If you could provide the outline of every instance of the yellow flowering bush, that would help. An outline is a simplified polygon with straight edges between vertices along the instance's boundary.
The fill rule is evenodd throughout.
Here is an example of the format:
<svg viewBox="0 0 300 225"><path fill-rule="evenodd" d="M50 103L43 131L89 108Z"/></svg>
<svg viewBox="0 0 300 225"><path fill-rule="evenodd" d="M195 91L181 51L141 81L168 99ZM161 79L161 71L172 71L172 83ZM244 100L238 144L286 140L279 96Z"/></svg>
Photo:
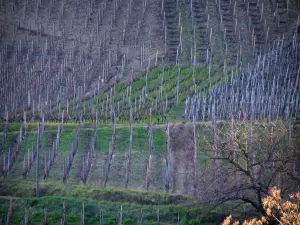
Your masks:
<svg viewBox="0 0 300 225"><path fill-rule="evenodd" d="M267 224L271 221L281 225L300 225L300 192L293 194L289 195L290 200L288 201L283 200L280 195L280 190L274 187L269 190L269 195L263 199L263 206L266 212L267 216L263 216L258 219L254 218L254 219L244 221L241 225L262 225ZM237 221L232 221L232 216L228 216L223 222L222 225L238 225L241 224Z"/></svg>

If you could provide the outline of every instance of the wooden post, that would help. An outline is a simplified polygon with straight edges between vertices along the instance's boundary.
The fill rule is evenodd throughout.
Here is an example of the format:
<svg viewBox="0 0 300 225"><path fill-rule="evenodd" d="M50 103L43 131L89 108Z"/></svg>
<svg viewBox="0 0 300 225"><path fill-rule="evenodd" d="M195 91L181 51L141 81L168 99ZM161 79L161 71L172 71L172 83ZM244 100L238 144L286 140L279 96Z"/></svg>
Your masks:
<svg viewBox="0 0 300 225"><path fill-rule="evenodd" d="M196 128L195 115L193 115L193 136L194 152L193 160L194 162L194 169L193 167L194 171L194 195L196 196L197 192L196 194L197 188L197 179L198 181L197 176L197 143Z"/></svg>
<svg viewBox="0 0 300 225"><path fill-rule="evenodd" d="M118 225L122 225L123 215L123 208L121 204L121 207L119 217Z"/></svg>
<svg viewBox="0 0 300 225"><path fill-rule="evenodd" d="M104 223L103 216L103 212L104 211L100 210L99 217L99 225L103 225Z"/></svg>
<svg viewBox="0 0 300 225"><path fill-rule="evenodd" d="M115 114L113 111L112 115L113 129L113 133L111 142L110 142L108 155L106 160L105 171L104 186L105 188L108 180L108 179L110 168L111 163L114 156L114 151L116 136L116 129L115 118Z"/></svg>
<svg viewBox="0 0 300 225"><path fill-rule="evenodd" d="M67 212L66 207L66 201L63 201L63 213L61 221L61 225L67 225L66 214L67 213L66 210Z"/></svg>
<svg viewBox="0 0 300 225"><path fill-rule="evenodd" d="M152 153L152 143L153 139L152 132L152 110L150 107L150 120L148 128L148 155L146 169L146 190L149 190L150 184L150 173Z"/></svg>
<svg viewBox="0 0 300 225"><path fill-rule="evenodd" d="M9 209L7 215L6 221L6 225L10 225L11 223L12 218L13 214L13 201L11 197L10 202Z"/></svg>
<svg viewBox="0 0 300 225"><path fill-rule="evenodd" d="M29 221L30 223L29 218L29 213L27 208L25 208L24 219L24 225L29 225Z"/></svg>
<svg viewBox="0 0 300 225"><path fill-rule="evenodd" d="M24 110L24 116L23 114L24 120L24 135L28 134L27 133L27 129L26 116L26 110Z"/></svg>
<svg viewBox="0 0 300 225"><path fill-rule="evenodd" d="M48 225L49 224L48 221L48 210L46 206L44 209L44 214L43 225Z"/></svg>
<svg viewBox="0 0 300 225"><path fill-rule="evenodd" d="M138 220L139 223L137 224L142 225L143 221L143 212L141 207L139 221Z"/></svg>
<svg viewBox="0 0 300 225"><path fill-rule="evenodd" d="M40 141L40 123L38 123L38 128L37 143L36 147L37 149L37 160L36 158L37 162L36 175L36 197L40 196L39 195L39 157Z"/></svg>
<svg viewBox="0 0 300 225"><path fill-rule="evenodd" d="M131 160L133 148L133 119L132 104L130 99L130 102L130 132L130 145L128 154L126 175L125 188L129 187L128 186L129 179L131 167Z"/></svg>
<svg viewBox="0 0 300 225"><path fill-rule="evenodd" d="M212 105L212 137L212 151L213 163L212 167L213 171L213 177L216 178L216 173L218 162L217 158L216 160L217 154L217 127L215 117L215 112L214 105Z"/></svg>
<svg viewBox="0 0 300 225"><path fill-rule="evenodd" d="M80 225L85 225L85 204L83 201L82 206L81 217L81 221Z"/></svg>
<svg viewBox="0 0 300 225"><path fill-rule="evenodd" d="M169 125L167 120L166 129L167 142L166 145L167 145L166 148L166 158L165 156L166 162L166 166L165 183L165 189L168 193L169 189L170 175L170 171L171 155L170 140Z"/></svg>

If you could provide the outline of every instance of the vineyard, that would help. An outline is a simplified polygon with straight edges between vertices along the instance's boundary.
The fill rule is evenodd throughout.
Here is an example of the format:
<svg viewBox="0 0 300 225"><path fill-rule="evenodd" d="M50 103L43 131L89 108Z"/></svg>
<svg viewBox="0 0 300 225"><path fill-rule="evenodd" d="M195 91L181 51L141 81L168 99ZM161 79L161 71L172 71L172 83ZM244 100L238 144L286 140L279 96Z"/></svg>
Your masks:
<svg viewBox="0 0 300 225"><path fill-rule="evenodd" d="M284 196L300 189L300 2L296 0L273 0L269 1L239 0L91 0L87 1L55 0L0 0L0 156L0 224L82 224L220 224L229 213L240 219L256 216L266 215L261 198L267 196L271 187L278 186Z"/></svg>
<svg viewBox="0 0 300 225"><path fill-rule="evenodd" d="M9 149L8 153L2 151L3 163L1 167L1 193L5 196L15 196L9 204L9 197L1 197L2 221L6 221L12 209L16 212L11 219L12 224L31 218L32 225L46 220L53 221L61 219L76 224L83 219L89 224L102 222L114 224L121 220L120 213L124 213L124 224L126 219L132 223L157 221L160 217L160 223L176 223L190 219L207 220L207 215L214 215L210 212L203 218L197 214L190 215L191 211L202 212L206 210L195 206L195 200L188 196L196 196L203 202L209 202L214 198L224 197L240 186L249 188L249 199L253 194L252 185L259 180L266 185L270 182L291 191L298 186L294 179L299 172L299 124L293 122L277 121L255 123L247 122L239 122L232 119L230 123L220 121L216 123L206 122L179 124L170 123L166 129L161 125L152 125L151 120L148 127L140 124L130 126L121 124L97 129L97 122L80 124L62 123L39 123L37 128L32 124L27 124L26 135L20 123L7 125L7 136L1 143L4 149ZM233 163L238 157L241 170L236 170ZM247 179L247 170L254 174L253 180ZM222 191L218 190L220 182L224 185ZM255 163L249 165L249 153L251 158ZM228 176L219 177L225 170ZM60 210L56 206L52 204L62 205ZM67 215L64 203L68 206ZM38 195L42 198L31 198ZM182 133L179 139L177 133ZM186 209L186 204L191 205ZM265 164L262 170L261 164ZM265 177L261 177L262 172Z"/></svg>

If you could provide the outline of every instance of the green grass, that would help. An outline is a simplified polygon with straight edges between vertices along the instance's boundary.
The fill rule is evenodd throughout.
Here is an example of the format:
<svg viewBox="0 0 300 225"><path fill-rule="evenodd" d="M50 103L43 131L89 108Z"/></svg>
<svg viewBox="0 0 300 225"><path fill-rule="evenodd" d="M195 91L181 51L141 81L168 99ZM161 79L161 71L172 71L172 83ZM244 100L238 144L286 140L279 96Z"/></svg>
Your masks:
<svg viewBox="0 0 300 225"><path fill-rule="evenodd" d="M21 121L19 122L15 121L13 122L9 122L8 125L8 135L14 134L15 135L19 134L20 128L21 127L23 126L23 122ZM59 123L50 121L45 121L45 126L47 131L57 131L57 128ZM37 132L37 130L38 126L36 122L28 122L26 127L26 131L29 132ZM77 124L70 121L67 122L69 123L65 123L64 126L64 130L73 130L75 127L76 129ZM4 125L5 127L5 122L1 121L0 122L0 129L2 132ZM89 124L87 123L85 124L86 128L92 128L92 124ZM2 142L2 138L0 141Z"/></svg>
<svg viewBox="0 0 300 225"><path fill-rule="evenodd" d="M129 180L129 189L145 190L146 180L146 171L145 167L148 154L148 129L137 125L134 129L133 145L134 149L132 155L131 170ZM153 128L153 143L150 178L150 190L164 192L165 168L166 140L165 127ZM125 179L130 132L128 127L121 127L116 129L116 143L114 157L108 181L108 187L112 187L125 188ZM98 136L92 166L88 177L87 184L102 187L104 179L104 166L108 151L109 143L111 142L112 128L107 128L103 127L98 129ZM62 183L63 173L63 161L64 157L68 157L71 148L71 144L75 139L75 126L73 130L63 129L60 143L54 163L49 176L45 182L48 183L54 182ZM67 182L69 184L81 184L80 175L80 169L82 166L82 158L86 155L86 151L90 145L93 131L89 128L82 128L80 137L78 150L75 156ZM33 132L28 132L23 141L22 150L21 154L19 155L13 168L13 172L12 177L22 179L22 169L24 154L27 154L27 150L31 145L36 143L36 137L37 133ZM44 133L42 147L40 151L40 164L41 180L42 180L44 164L44 156L52 147L52 143L56 137L56 132L52 131L48 131L48 125ZM36 162L27 177L26 180L34 183L36 170ZM84 123L83 127L91 127L92 125L85 125ZM89 140L86 139L89 132Z"/></svg>
<svg viewBox="0 0 300 225"><path fill-rule="evenodd" d="M103 188L104 173L104 166L112 133L112 128L102 126L98 131L96 147L92 165L86 185L81 184L79 173L82 159L92 139L92 124L84 124L81 131L78 151L75 157L69 177L66 184L62 183L63 173L63 157L67 156L70 150L71 143L75 138L75 130L63 129L57 157L48 179L44 181L41 175L41 198L81 198L77 205L80 209L82 200L99 202L104 201L107 206L107 222L115 223L121 203L127 208L124 219L128 219L127 223L135 223L140 209L145 209L145 219L149 218L149 224L155 221L156 210L159 206L165 222L171 224L177 219L175 210L171 207L183 207L182 216L183 224L198 224L203 211L196 206L202 203L195 201L190 197L192 184L191 180L193 168L191 147L192 137L192 126L188 123L176 123L170 130L179 129L172 136L184 131L184 137L182 141L173 136L172 143L172 150L170 188L170 193L179 193L187 195L167 194L164 189L166 163L165 159L166 149L166 139L165 128L161 126L153 128L153 146L150 179L150 192L145 192L146 178L146 163L148 152L148 129L137 124L134 127L134 148L128 189L124 188L125 171L129 145L129 127L119 124L116 130L116 141L115 154L111 168L107 188ZM0 178L0 196L15 196L30 199L34 197L34 180L36 168L35 164L26 180L21 175L23 158L32 144L36 144L37 132L29 132L24 138L21 151L17 159L10 176L6 178ZM197 138L198 170L199 182L205 183L205 179L212 173L211 148L212 136L211 123L205 122L197 125ZM247 142L249 142L249 123L241 122L236 124L238 130L237 135L238 147L236 151L242 166L246 169L248 160L243 151ZM274 133L275 139L274 143L276 154L286 154L287 144L287 131L284 122L277 121ZM254 134L262 139L261 147L264 151L268 151L268 123L263 121L254 125ZM49 130L46 125L41 151L41 169L43 164L43 154L47 151L49 143L55 140L56 131ZM229 133L229 124L221 121L217 123L218 128L219 150L224 146L222 140L226 140ZM34 218L35 224L42 218L42 211L35 211L34 207L30 206L31 214ZM13 224L19 224L24 211L24 203L19 211L15 215ZM74 213L67 214L71 222L77 223L80 219L76 213L78 209L74 209ZM209 224L215 214L205 217L200 224ZM51 212L53 216L53 221L61 218L61 213ZM92 225L95 218L91 215L87 214ZM260 154L256 151L257 158L265 157L265 154ZM175 117L178 109L174 108L171 112ZM253 148L258 151L258 144L256 140ZM0 220L7 207L7 202L4 211L0 211ZM294 135L292 141L296 143L298 136ZM147 213L147 206L154 210ZM129 208L135 204L137 208ZM109 217L108 212L113 212ZM220 150L218 154L224 154ZM167 213L163 212L167 207ZM131 215L132 210L135 216Z"/></svg>
<svg viewBox="0 0 300 225"><path fill-rule="evenodd" d="M0 137L0 145L1 150L5 151L7 153L9 148L11 148L15 145L17 144L17 140L19 135L18 133L8 133L6 139L3 139L3 133Z"/></svg>
<svg viewBox="0 0 300 225"><path fill-rule="evenodd" d="M80 217L83 200L85 203L85 210L86 222L89 224L98 224L99 218L99 210L103 211L104 224L116 224L119 217L120 203L115 203L104 201L96 201L63 197L45 197L41 198L18 198L13 201L13 212L14 210L12 224L20 224L21 220L23 219L25 206L30 211L30 224L40 224L43 220L44 215L43 210L47 205L48 213L48 220L50 224L57 224L62 217L62 205L63 201L66 201L67 213L67 224L79 224L81 219ZM182 207L172 206L162 206L158 207L137 205L138 204L127 204L122 204L123 210L123 224L135 224L138 222L141 209L142 209L144 224L151 224L156 222L157 211L159 208L160 214L160 220L162 224L176 224L178 212L183 217L188 214L186 209ZM0 199L1 209L0 214L0 218L5 216L8 208L9 200L7 199Z"/></svg>
<svg viewBox="0 0 300 225"><path fill-rule="evenodd" d="M133 148L131 170L129 180L129 189L145 190L146 180L146 162L148 155L148 129L144 127L135 126L134 127ZM125 188L125 178L129 145L129 135L130 137L129 127L121 127L116 129L116 143L115 150L108 181L108 187L112 187ZM165 180L165 172L166 164L165 160L166 150L166 136L164 127L153 128L153 143L150 178L150 190L162 192L165 190L164 184ZM87 184L102 187L104 179L104 167L109 148L109 143L111 142L112 128L100 127L98 131L96 146L91 169L87 180ZM60 143L54 163L49 176L45 182L48 183L54 182L62 183L63 173L63 161L65 156L67 158L71 148L71 144L75 139L75 127L71 130L64 128L69 127L66 123L62 132ZM92 140L92 136L93 132L91 128L92 124L85 124L81 127L89 127L81 129L79 144L66 184L81 184L80 173L82 165L82 158L86 157L87 151ZM36 143L36 137L37 133L33 132L28 132L23 141L22 150L15 163L13 170L12 177L22 179L22 169L24 154L27 154L27 150L31 145ZM46 126L46 130L43 136L43 140L42 147L40 151L40 164L41 180L43 175L44 161L44 156L52 147L52 143L56 137L56 132L52 131L48 131L48 126ZM204 155L202 158L202 146L207 146L207 143L202 143L199 140L199 169L202 165L209 166L208 161L203 165ZM34 184L36 169L36 162L25 180L33 182ZM205 130L197 132L200 134L210 134L210 129L208 128ZM208 135L203 135L198 137L207 139ZM190 183L187 179L186 183Z"/></svg>
<svg viewBox="0 0 300 225"><path fill-rule="evenodd" d="M38 198L31 196L30 192L31 186L30 182L24 181L11 180L5 184L1 183L1 195L6 194L2 191L9 191L8 184L15 189L19 190L18 195L20 196L13 199L13 217L12 224L19 224L23 219L25 207L30 211L30 224L40 224L44 216L44 208L47 207L48 211L48 217L50 224L56 224L62 217L63 202L66 201L67 213L67 220L68 224L79 224L82 205L83 201L85 204L85 214L88 224L98 224L99 211L102 210L105 224L117 224L121 204L123 208L123 224L136 224L139 218L142 209L144 224L155 224L157 217L157 210L159 210L160 220L161 224L176 224L179 213L181 224L192 224L188 221L207 221L214 222L215 218L209 218L208 210L202 207L195 207L191 208L183 205L194 200L183 196L161 193L133 191L122 189L100 188L76 186L73 185L68 187L60 184L41 184L43 196ZM9 198L0 197L0 220L6 216L9 208Z"/></svg>
<svg viewBox="0 0 300 225"><path fill-rule="evenodd" d="M79 143L77 152L73 161L72 167L70 172L69 177L67 182L73 184L77 184L81 183L81 173L82 163L83 157L87 158L87 154L86 154L89 150L89 145L91 142L93 133L92 130L82 129L80 135L79 139Z"/></svg>
<svg viewBox="0 0 300 225"><path fill-rule="evenodd" d="M59 182L49 182L41 181L40 186L40 197L47 196L68 196L72 197L85 198L93 200L102 201L102 200L116 202L124 202L140 204L145 205L176 205L180 204L185 203L191 200L189 197L180 195L175 195L162 192L162 193L133 190L118 188L104 188L87 185L86 186L69 184L65 185ZM1 189L1 196L29 197L34 197L33 183L28 180L21 180L6 178L4 183L3 178L0 185Z"/></svg>
<svg viewBox="0 0 300 225"><path fill-rule="evenodd" d="M58 157L68 157L68 155L71 150L71 144L75 139L76 133L76 129L74 128L73 130L69 131L70 130L65 130L65 127L62 132L62 133L59 146L58 153Z"/></svg>

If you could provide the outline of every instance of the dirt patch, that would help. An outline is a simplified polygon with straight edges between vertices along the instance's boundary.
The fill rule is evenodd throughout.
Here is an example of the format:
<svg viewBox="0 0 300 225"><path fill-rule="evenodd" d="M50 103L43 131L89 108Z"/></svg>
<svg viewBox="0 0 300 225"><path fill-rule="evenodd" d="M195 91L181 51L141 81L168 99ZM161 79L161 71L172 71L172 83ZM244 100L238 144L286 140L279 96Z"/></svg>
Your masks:
<svg viewBox="0 0 300 225"><path fill-rule="evenodd" d="M170 127L171 146L172 150L171 157L171 176L170 189L172 193L192 194L193 188L193 156L194 152L193 143L193 136L192 129L191 125L175 124Z"/></svg>

